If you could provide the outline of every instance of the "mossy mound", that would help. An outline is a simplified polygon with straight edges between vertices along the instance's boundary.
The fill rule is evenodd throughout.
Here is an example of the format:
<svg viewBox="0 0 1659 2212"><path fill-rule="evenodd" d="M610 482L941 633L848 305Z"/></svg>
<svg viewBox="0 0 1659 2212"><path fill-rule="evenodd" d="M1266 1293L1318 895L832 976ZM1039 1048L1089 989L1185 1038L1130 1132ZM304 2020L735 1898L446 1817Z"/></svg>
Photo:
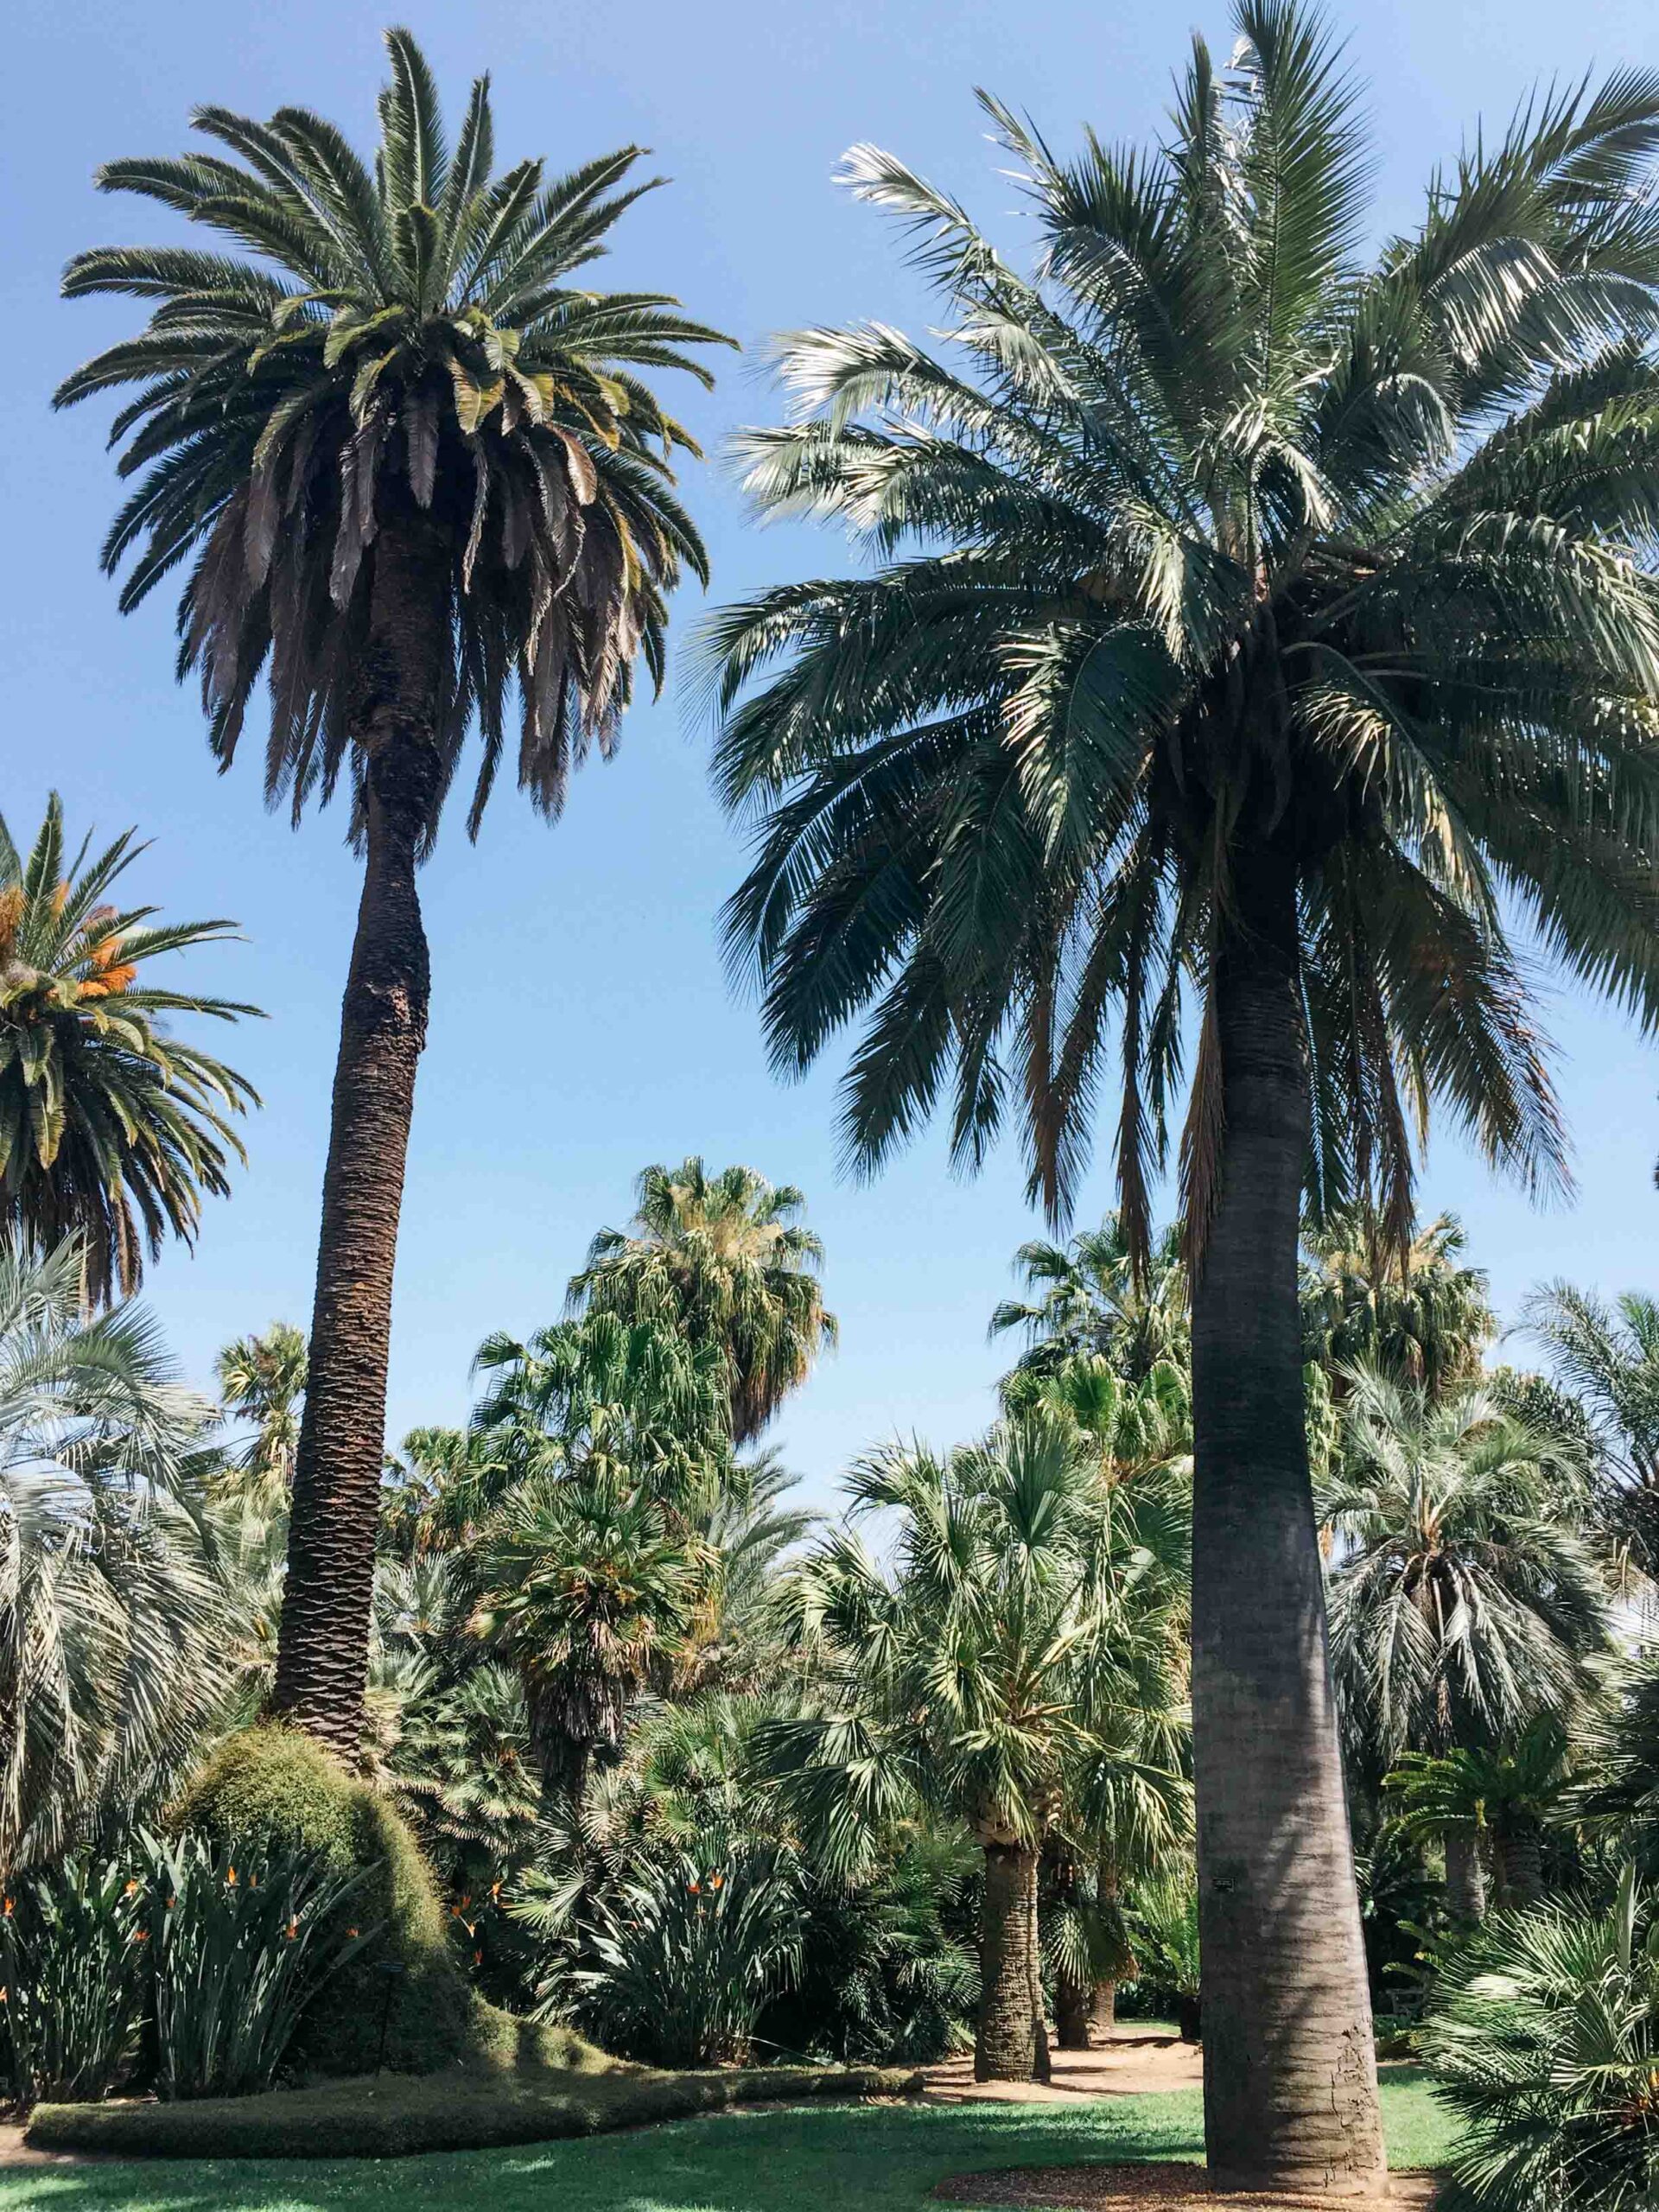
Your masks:
<svg viewBox="0 0 1659 2212"><path fill-rule="evenodd" d="M92 2152L122 2158L386 2158L540 2142L650 2125L739 2105L918 2094L925 2084L918 2072L877 2068L780 2068L668 2075L613 2064L598 2074L530 2069L509 2075L459 2074L424 2082L385 2076L234 2099L162 2104L123 2101L35 2107L25 2138L31 2149Z"/></svg>
<svg viewBox="0 0 1659 2212"><path fill-rule="evenodd" d="M385 2065L397 2072L421 2074L465 2064L510 2065L505 2049L526 2025L480 2004L451 1952L447 1916L437 1886L410 1828L386 1799L345 1770L314 1738L276 1725L261 1725L228 1739L197 1773L174 1808L169 1825L220 1841L257 1840L270 1847L316 1853L334 1870L362 1876L345 1910L353 1921L378 1927L377 1937L325 1984L302 2021L289 2061L302 2074L357 2075L375 2068L385 2021Z"/></svg>

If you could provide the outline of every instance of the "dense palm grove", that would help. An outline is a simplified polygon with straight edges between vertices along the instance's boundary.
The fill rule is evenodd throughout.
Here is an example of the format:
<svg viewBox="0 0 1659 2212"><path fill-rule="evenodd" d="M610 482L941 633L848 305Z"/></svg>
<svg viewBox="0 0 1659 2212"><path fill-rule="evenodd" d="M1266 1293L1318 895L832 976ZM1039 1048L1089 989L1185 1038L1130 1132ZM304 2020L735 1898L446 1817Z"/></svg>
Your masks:
<svg viewBox="0 0 1659 2212"><path fill-rule="evenodd" d="M1458 1221L1419 1211L1421 1144L1445 1116L1534 1192L1564 1181L1567 1146L1527 985L1533 947L1651 1026L1659 1016L1658 80L1633 70L1537 101L1434 181L1419 226L1373 248L1360 97L1323 22L1285 0L1240 0L1228 67L1196 41L1164 144L1065 159L995 100L985 105L1037 216L1033 267L1008 264L952 199L876 148L855 148L846 181L900 220L950 325L925 346L883 325L797 334L781 356L793 417L741 442L756 509L836 518L871 557L856 574L779 585L706 626L720 793L756 833L725 924L781 1069L800 1071L861 1022L843 1097L849 1158L871 1172L946 1099L959 1161L1017 1132L1048 1224L987 1325L1008 1361L977 1436L871 1440L828 1510L804 1506L774 1426L839 1331L804 1193L708 1155L644 1167L626 1225L600 1228L536 1334L480 1334L468 1423L383 1434L392 1272L429 978L416 875L473 742L471 830L515 741L518 784L550 818L586 753L613 747L639 665L662 683L670 594L707 563L670 465L696 448L646 382L719 338L667 296L575 283L639 194L631 146L559 175L497 165L485 79L451 146L425 58L396 31L372 163L308 111L195 116L215 149L101 173L235 249L118 246L79 255L64 288L150 302L149 325L67 379L60 404L129 388L111 436L132 487L104 550L129 607L181 569L180 646L222 766L266 707L265 789L299 820L339 791L365 880L345 995L312 1314L226 1344L209 1393L183 1385L137 1293L144 1265L229 1191L251 1088L193 1036L257 1009L163 986L155 963L228 933L111 901L135 843L71 849L57 798L29 849L0 830L0 2049L16 2100L246 2095L292 2078L607 2052L665 2069L971 2056L982 2081L1029 2082L1138 2012L1203 2043L1211 2178L1364 2190L1382 2175L1376 2055L1421 2054L1465 2120L1460 2184L1494 2208L1639 2205L1659 2183L1659 1303L1542 1279L1504 1337ZM1115 1210L1067 1234L1096 1137L1112 1154Z"/></svg>

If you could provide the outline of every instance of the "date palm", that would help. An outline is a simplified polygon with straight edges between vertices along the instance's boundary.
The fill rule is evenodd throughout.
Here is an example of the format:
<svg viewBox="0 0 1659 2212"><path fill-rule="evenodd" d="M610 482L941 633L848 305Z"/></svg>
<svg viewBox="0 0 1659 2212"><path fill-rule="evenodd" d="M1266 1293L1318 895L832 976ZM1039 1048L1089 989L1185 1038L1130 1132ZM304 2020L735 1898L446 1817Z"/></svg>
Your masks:
<svg viewBox="0 0 1659 2212"><path fill-rule="evenodd" d="M66 294L126 296L156 303L143 334L108 348L63 383L60 405L136 385L112 430L131 489L103 549L129 609L183 563L179 672L199 675L214 759L229 766L261 677L268 681L265 793L297 817L344 780L364 883L342 1012L305 1407L297 1455L276 1707L347 1754L356 1743L366 1659L393 1265L417 1060L426 1033L429 969L415 877L474 725L480 739L467 819L474 830L505 758L517 696L516 779L543 816L558 815L572 767L614 747L637 658L661 681L667 597L684 568L705 575L703 547L672 493L671 454L696 448L637 372L668 368L709 378L683 350L715 338L658 294L599 291L572 281L646 185L627 181L641 149L628 146L550 181L534 159L496 173L487 79L475 82L452 151L427 63L409 33L394 29L372 168L324 118L290 106L262 123L209 105L194 118L214 150L108 164L99 186L153 200L231 243L231 253L176 246L96 248L68 264Z"/></svg>
<svg viewBox="0 0 1659 2212"><path fill-rule="evenodd" d="M90 1316L81 1306L82 1254L71 1242L40 1257L0 1243L0 1871L61 1858L103 1816L124 1821L155 1808L218 1716L232 1687L225 1656L226 1593L195 1516L182 1503L213 1408L175 1382L152 1320L132 1305Z"/></svg>
<svg viewBox="0 0 1659 2212"><path fill-rule="evenodd" d="M799 1220L805 1199L793 1186L773 1186L752 1169L734 1165L711 1177L696 1155L672 1169L658 1164L645 1168L636 1182L637 1210L631 1233L606 1229L592 1241L586 1268L569 1284L571 1306L675 1328L717 1349L728 1367L733 1443L751 1442L771 1421L785 1396L804 1381L820 1350L836 1342L836 1319L825 1310L817 1276L823 1254L819 1238Z"/></svg>
<svg viewBox="0 0 1659 2212"><path fill-rule="evenodd" d="M106 895L143 849L130 830L94 857L87 839L72 856L66 851L61 802L55 792L26 861L0 819L0 1212L11 1236L43 1252L73 1236L83 1257L86 1294L97 1303L130 1295L168 1232L193 1243L204 1194L226 1193L231 1156L245 1157L229 1119L258 1100L250 1084L223 1063L169 1033L169 1016L184 1012L229 1021L257 1009L156 984L148 964L163 954L221 941L235 932L226 920L154 925L155 907L121 907Z"/></svg>
<svg viewBox="0 0 1659 2212"><path fill-rule="evenodd" d="M1610 1599L1600 1565L1581 1531L1584 1475L1556 1440L1505 1410L1491 1393L1475 1389L1435 1405L1424 1393L1356 1370L1336 1474L1320 1489L1319 1513L1338 1548L1330 1605L1337 1690L1357 1755L1377 1779L1407 1751L1440 1754L1503 1745L1538 1718L1566 1719L1590 1686L1585 1662L1609 1643Z"/></svg>
<svg viewBox="0 0 1659 2212"><path fill-rule="evenodd" d="M1414 1124L1442 1109L1531 1189L1560 1179L1563 1136L1506 918L1520 912L1580 982L1659 1016L1659 594L1646 554L1659 508L1659 376L1646 342L1659 317L1659 79L1640 71L1538 99L1434 179L1421 224L1367 259L1371 141L1329 33L1297 0L1235 0L1238 45L1224 70L1197 43L1162 144L1062 159L996 101L985 105L1030 190L1041 251L1031 277L998 254L958 203L884 151L855 148L847 181L901 221L942 300L943 337L927 347L883 325L804 332L782 346L796 420L745 439L749 488L763 511L833 518L875 556L874 572L789 583L725 612L711 632L723 794L759 817L756 861L728 910L733 953L756 975L776 1065L803 1071L847 1024L864 1022L844 1092L847 1150L871 1172L946 1096L957 1157L970 1166L1009 1124L1023 1136L1033 1193L1063 1218L1102 1117L1111 1129L1126 1235L1143 1252L1166 1125L1185 1102L1180 1155L1195 1364L1194 1706L1209 2159L1217 2182L1372 2178L1382 2166L1363 1947L1338 1751L1303 1414L1296 1249L1304 1205L1369 1196L1397 1247L1411 1223Z"/></svg>
<svg viewBox="0 0 1659 2212"><path fill-rule="evenodd" d="M1611 1305L1598 1294L1558 1281L1536 1289L1523 1309L1522 1326L1545 1346L1557 1379L1585 1408L1611 1492L1603 1502L1610 1530L1649 1581L1659 1580L1659 1300L1638 1292L1622 1293Z"/></svg>

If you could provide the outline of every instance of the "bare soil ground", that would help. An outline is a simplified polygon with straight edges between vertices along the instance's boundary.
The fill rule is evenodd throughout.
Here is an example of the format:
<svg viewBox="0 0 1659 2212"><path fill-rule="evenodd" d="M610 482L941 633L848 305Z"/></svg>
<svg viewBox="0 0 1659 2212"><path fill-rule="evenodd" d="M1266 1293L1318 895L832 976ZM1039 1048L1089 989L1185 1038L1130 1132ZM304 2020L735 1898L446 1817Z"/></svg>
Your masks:
<svg viewBox="0 0 1659 2212"><path fill-rule="evenodd" d="M1127 2095L1202 2087L1202 2055L1198 2046L1184 2043L1167 2029L1126 2022L1118 2026L1110 2043L1088 2052L1052 2051L1050 2083L975 2082L971 2053L925 2069L926 2101L956 2103L980 2101L1069 2103L1082 2098Z"/></svg>

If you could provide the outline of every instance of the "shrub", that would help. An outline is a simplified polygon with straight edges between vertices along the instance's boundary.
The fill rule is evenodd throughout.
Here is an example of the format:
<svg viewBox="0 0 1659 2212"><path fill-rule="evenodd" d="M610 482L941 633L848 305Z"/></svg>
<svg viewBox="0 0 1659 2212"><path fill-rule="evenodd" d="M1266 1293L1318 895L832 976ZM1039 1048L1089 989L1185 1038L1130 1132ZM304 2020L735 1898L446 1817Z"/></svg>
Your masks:
<svg viewBox="0 0 1659 2212"><path fill-rule="evenodd" d="M26 2107L40 2100L98 2099L115 2085L135 2052L143 2020L148 1981L143 1947L142 1885L123 1866L82 1858L19 1880L0 1910L0 2021L3 2025L3 2055L10 2094Z"/></svg>
<svg viewBox="0 0 1659 2212"><path fill-rule="evenodd" d="M150 1846L149 1926L156 2058L155 2088L163 2100L244 2094L270 2087L292 2044L301 2016L328 1980L375 1935L346 1918L365 1878L332 1870L315 1854L273 1852L269 1847L233 1841L216 1845L188 1833L173 1843Z"/></svg>
<svg viewBox="0 0 1659 2212"><path fill-rule="evenodd" d="M1653 2202L1659 2181L1659 1922L1629 1870L1611 1908L1578 1899L1499 1916L1441 1958L1438 1993L1416 2044L1467 2128L1452 2166L1461 2202L1500 2212L1625 2212Z"/></svg>
<svg viewBox="0 0 1659 2212"><path fill-rule="evenodd" d="M1173 2007L1185 2040L1198 2041L1201 2026L1198 1910L1196 1887L1183 1875L1167 1875L1140 1884L1124 1916L1137 1961L1141 1987Z"/></svg>
<svg viewBox="0 0 1659 2212"><path fill-rule="evenodd" d="M750 1853L709 1871L687 1855L620 1889L614 1902L602 1905L589 1949L597 1964L576 1974L581 2013L612 2046L630 2056L673 2067L741 2063L746 2058L760 2005L799 1961L801 1913L796 1886L772 1853Z"/></svg>
<svg viewBox="0 0 1659 2212"><path fill-rule="evenodd" d="M418 2074L468 2060L493 2036L450 1948L449 1916L408 1826L390 1802L346 1772L313 1738L267 1724L246 1731L224 1744L191 1782L171 1818L175 1834L196 1833L211 1842L314 1857L329 1876L359 1881L347 1909L352 1921L378 1931L322 1988L302 2016L289 2057L301 2071L342 2075L367 2072L376 2065L389 1980L394 1991L385 2063L395 2070Z"/></svg>

